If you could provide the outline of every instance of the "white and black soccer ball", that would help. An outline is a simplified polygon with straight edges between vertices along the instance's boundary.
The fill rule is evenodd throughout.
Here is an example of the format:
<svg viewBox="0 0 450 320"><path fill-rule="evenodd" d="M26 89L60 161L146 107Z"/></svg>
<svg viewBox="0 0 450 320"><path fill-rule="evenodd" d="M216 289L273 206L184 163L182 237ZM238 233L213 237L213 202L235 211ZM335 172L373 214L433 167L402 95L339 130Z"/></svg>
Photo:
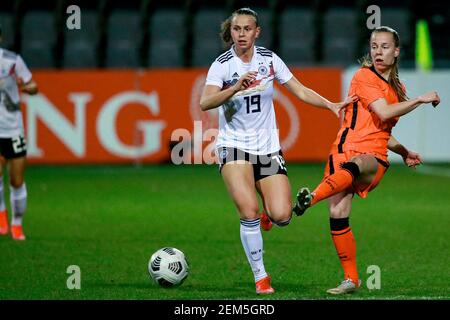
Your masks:
<svg viewBox="0 0 450 320"><path fill-rule="evenodd" d="M168 287L179 285L188 277L189 265L183 252L173 247L164 247L155 252L151 257L148 264L148 270L150 275L155 282L161 286Z"/></svg>

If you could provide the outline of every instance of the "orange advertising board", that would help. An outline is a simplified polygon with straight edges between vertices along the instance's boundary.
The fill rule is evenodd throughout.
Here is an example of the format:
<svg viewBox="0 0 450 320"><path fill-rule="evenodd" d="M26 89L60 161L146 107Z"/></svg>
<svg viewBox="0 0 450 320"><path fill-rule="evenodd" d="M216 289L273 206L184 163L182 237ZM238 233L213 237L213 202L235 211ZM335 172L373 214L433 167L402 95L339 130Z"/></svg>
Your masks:
<svg viewBox="0 0 450 320"><path fill-rule="evenodd" d="M203 162L202 154L207 150L211 150L214 143L214 130L217 126L217 110L202 112L199 107L199 101L207 72L206 68L185 70L111 71L34 71L33 76L39 87L39 94L34 96L23 95L23 107L28 146L28 158L30 163L42 164L95 163L128 163L132 162L151 163L169 162L173 160L170 146L182 141L191 148L197 161ZM329 111L315 108L302 103L284 88L276 84L275 107L283 150L287 161L324 161L338 128L338 119ZM293 72L300 81L333 102L341 99L341 69L293 69Z"/></svg>

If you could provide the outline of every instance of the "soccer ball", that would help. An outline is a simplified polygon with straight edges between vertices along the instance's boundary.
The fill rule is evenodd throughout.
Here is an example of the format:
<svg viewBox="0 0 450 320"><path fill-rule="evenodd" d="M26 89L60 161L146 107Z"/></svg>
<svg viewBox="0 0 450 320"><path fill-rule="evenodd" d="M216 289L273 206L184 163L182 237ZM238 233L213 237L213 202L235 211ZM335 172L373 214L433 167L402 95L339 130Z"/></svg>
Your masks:
<svg viewBox="0 0 450 320"><path fill-rule="evenodd" d="M188 277L189 266L187 261L183 252L173 247L164 247L155 252L151 257L148 264L148 270L151 277L159 286L168 287L175 286L180 284Z"/></svg>

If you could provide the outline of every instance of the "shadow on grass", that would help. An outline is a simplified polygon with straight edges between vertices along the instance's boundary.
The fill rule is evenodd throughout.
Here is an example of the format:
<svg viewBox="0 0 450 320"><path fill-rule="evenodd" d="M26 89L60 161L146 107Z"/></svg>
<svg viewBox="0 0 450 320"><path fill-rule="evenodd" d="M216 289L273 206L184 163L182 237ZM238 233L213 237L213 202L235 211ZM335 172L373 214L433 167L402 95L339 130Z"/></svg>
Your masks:
<svg viewBox="0 0 450 320"><path fill-rule="evenodd" d="M167 300L174 299L194 299L207 300L222 299L281 300L333 300L362 299L366 298L366 292L360 292L350 295L336 296L332 296L326 293L326 287L311 283L301 283L285 281L273 281L272 285L275 289L275 293L271 295L256 295L254 283L241 281L237 282L231 282L227 285L222 285L219 287L216 282L210 284L191 282L186 282L179 286L167 288L161 287L153 283L150 281L116 282L118 281L97 281L86 284L85 288L88 287L94 290L106 290L109 292L114 292L114 296L132 297L133 296L149 299Z"/></svg>

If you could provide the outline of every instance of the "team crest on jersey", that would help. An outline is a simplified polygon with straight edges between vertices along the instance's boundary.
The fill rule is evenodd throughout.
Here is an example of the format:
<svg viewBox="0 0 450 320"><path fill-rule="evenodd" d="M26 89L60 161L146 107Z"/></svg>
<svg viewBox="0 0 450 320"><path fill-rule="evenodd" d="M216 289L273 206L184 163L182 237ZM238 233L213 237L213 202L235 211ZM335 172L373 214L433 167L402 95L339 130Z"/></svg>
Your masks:
<svg viewBox="0 0 450 320"><path fill-rule="evenodd" d="M267 74L268 70L268 68L266 66L262 65L258 68L258 73L264 76L265 75Z"/></svg>

